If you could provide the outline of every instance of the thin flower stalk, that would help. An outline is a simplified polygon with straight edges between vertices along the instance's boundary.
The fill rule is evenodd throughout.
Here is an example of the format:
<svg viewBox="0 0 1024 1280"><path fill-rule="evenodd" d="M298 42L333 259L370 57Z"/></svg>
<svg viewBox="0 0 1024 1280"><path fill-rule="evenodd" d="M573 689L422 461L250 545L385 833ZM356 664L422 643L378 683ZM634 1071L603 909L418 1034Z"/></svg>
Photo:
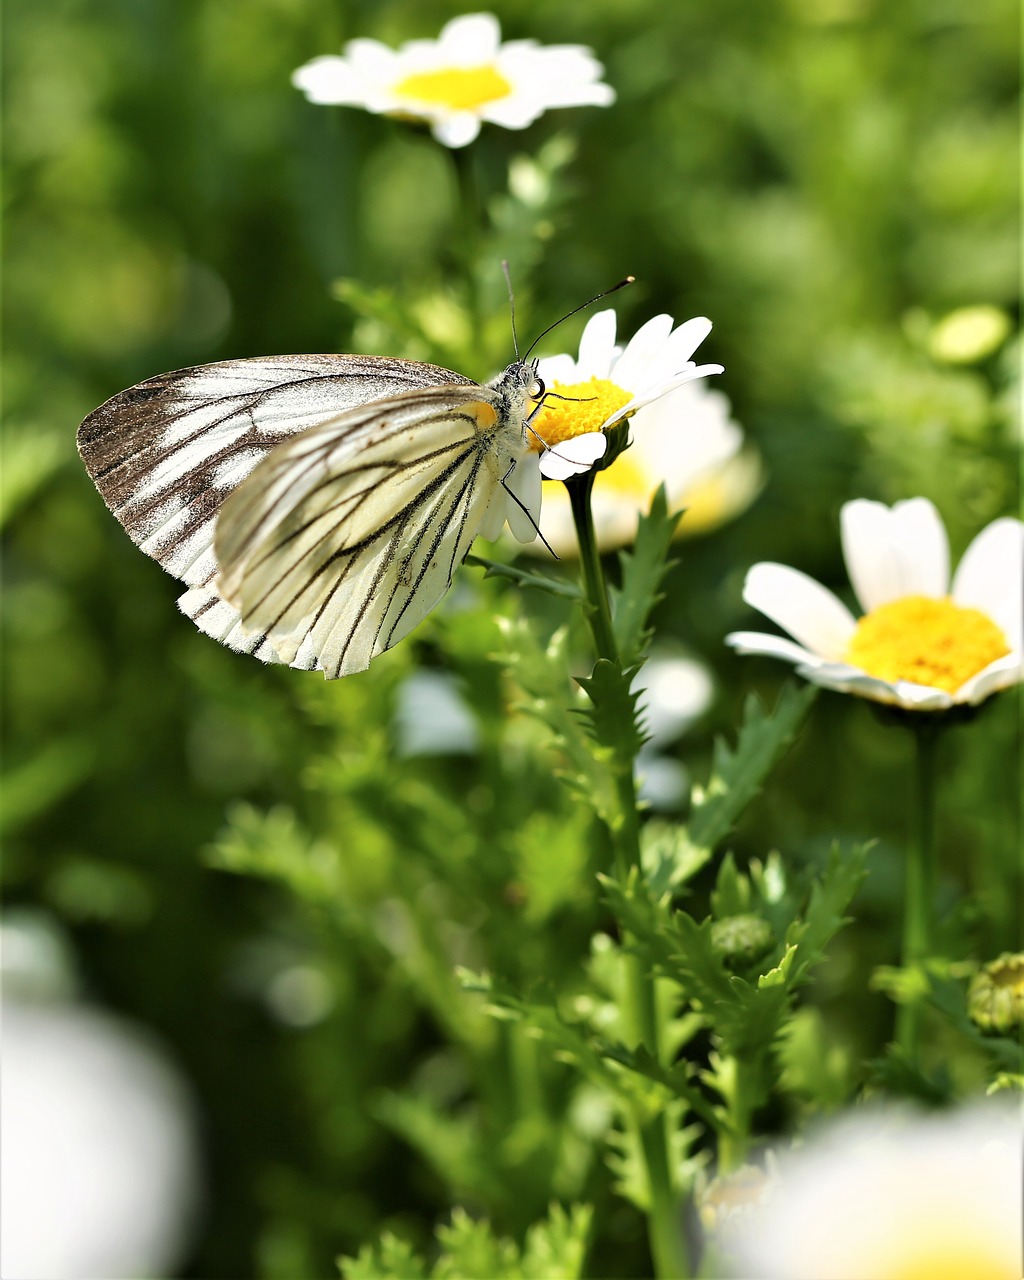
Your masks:
<svg viewBox="0 0 1024 1280"><path fill-rule="evenodd" d="M681 1208L673 1183L666 1115L635 1117L646 1169L650 1199L648 1234L656 1275L661 1280L679 1280L691 1274L681 1230ZM595 472L591 470L567 484L578 538L587 617L598 658L619 665L620 657L614 631L607 586L599 553L591 503ZM620 820L611 834L617 876L622 879L640 865L639 827L634 776L634 761L631 750L615 762L615 777ZM627 1019L631 1031L656 1061L660 1056L660 1038L654 981L638 955L627 955L629 977Z"/></svg>

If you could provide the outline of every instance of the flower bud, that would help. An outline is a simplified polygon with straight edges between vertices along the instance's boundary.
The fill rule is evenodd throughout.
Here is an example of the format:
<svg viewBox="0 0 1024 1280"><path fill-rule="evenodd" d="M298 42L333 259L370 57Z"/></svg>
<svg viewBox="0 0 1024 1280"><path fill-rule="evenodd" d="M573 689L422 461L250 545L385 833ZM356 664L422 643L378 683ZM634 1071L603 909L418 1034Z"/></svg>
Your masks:
<svg viewBox="0 0 1024 1280"><path fill-rule="evenodd" d="M1024 953L1006 953L983 967L973 978L968 993L968 1015L977 1026L986 1031L1007 1032L1024 1024Z"/></svg>
<svg viewBox="0 0 1024 1280"><path fill-rule="evenodd" d="M758 959L768 951L775 940L772 928L768 922L753 914L746 913L729 917L713 922L711 929L711 941L714 948L730 966L742 965Z"/></svg>

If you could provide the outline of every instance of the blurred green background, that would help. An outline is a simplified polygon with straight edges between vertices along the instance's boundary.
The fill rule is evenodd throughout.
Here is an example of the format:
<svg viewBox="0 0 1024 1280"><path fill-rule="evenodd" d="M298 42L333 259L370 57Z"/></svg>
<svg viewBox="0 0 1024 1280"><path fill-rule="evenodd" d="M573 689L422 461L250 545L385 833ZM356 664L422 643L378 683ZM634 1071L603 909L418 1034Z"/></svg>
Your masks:
<svg viewBox="0 0 1024 1280"><path fill-rule="evenodd" d="M288 82L293 68L355 36L430 37L459 9L433 4L263 0L14 0L6 13L5 706L5 901L50 912L73 936L86 995L151 1027L192 1082L203 1120L208 1205L185 1269L192 1276L319 1277L388 1221L422 1237L456 1197L518 1232L561 1191L607 1200L599 1160L572 1151L552 1183L543 1136L510 1144L499 1127L491 1180L443 1167L455 1130L433 1130L407 1099L429 1093L470 1132L492 1081L464 1079L446 1040L470 1042L479 1030L456 1027L438 958L483 954L496 966L572 970L588 925L585 871L566 844L566 883L523 922L512 890L564 804L539 764L486 740L475 759L399 759L392 724L395 688L416 661L453 668L485 726L502 704L486 663L493 610L548 608L465 574L463 622L439 621L370 672L327 687L316 675L264 668L203 638L175 611L176 584L133 547L104 507L74 453L77 422L110 394L160 371L241 355L370 349L382 334L337 296L342 277L441 307L451 297L462 224L450 156L424 133L352 109L312 107ZM838 507L849 498L930 496L945 517L956 557L985 522L1017 509L1015 446L1018 201L1018 13L1009 0L780 0L773 4L534 0L497 8L504 36L591 45L619 96L615 107L551 112L524 134L486 126L475 150L481 188L500 192L512 157L578 137L546 216L510 246L526 335L629 271L640 283L615 301L626 332L657 310L715 321L701 356L726 365L719 383L767 463L767 488L731 526L682 544L658 627L715 670L717 699L678 751L697 780L716 732L729 731L751 686L772 696L786 673L778 665L728 654L722 636L754 621L739 597L746 567L763 558L794 564L849 596L838 548ZM872 965L895 961L910 740L853 699L824 695L797 747L735 837L738 855L815 859L832 835L879 839L857 916L815 989L828 1024L861 1055L879 1051L892 1010L865 982ZM953 957L986 960L1014 944L1018 737L1014 697L1006 695L948 738L940 830L946 942ZM297 888L294 873L230 874L325 839L345 870L330 891ZM512 812L529 783L531 826L519 846L481 866L496 811ZM596 1267L627 1267L642 1229L626 1210L609 1210ZM490 377L501 363L507 316L498 310L485 342L466 339L462 373ZM947 318L963 307L990 308L965 336ZM550 338L547 350L571 349L582 319Z"/></svg>

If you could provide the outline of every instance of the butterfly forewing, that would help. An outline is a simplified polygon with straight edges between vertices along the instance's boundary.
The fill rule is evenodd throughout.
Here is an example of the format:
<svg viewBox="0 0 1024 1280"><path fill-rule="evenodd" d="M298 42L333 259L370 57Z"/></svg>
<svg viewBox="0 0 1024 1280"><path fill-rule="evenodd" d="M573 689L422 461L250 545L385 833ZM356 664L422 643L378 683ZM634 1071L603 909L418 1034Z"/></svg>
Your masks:
<svg viewBox="0 0 1024 1280"><path fill-rule="evenodd" d="M503 506L502 480L522 444L522 423L498 411L504 404L500 393L471 384L410 392L342 415L277 447L225 504L217 529L218 590L240 613L244 630L264 635L284 660L303 666L309 655L331 677L363 669L371 658L407 634L438 601L496 503Z"/></svg>
<svg viewBox="0 0 1024 1280"><path fill-rule="evenodd" d="M78 431L79 452L101 495L135 542L172 574L193 586L208 583L216 567L212 557L213 524L221 503L279 442L351 408L417 387L465 383L466 378L435 366L379 357L321 355L269 357L226 362L160 375L118 394L85 419Z"/></svg>
<svg viewBox="0 0 1024 1280"><path fill-rule="evenodd" d="M320 355L253 358L186 369L154 377L115 396L87 417L77 432L80 454L102 497L137 545L192 588L179 599L180 608L208 635L265 660L278 660L263 636L242 630L236 611L222 600L212 582L218 570L213 547L214 527L222 503L279 443L350 409L420 387L473 383L458 374L429 364L369 356Z"/></svg>

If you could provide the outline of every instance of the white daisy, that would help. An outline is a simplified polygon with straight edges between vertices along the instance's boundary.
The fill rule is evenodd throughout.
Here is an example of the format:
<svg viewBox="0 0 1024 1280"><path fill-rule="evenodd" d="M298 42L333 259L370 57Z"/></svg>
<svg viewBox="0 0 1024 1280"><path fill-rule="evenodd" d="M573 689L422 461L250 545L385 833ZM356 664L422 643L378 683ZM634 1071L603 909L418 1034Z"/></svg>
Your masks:
<svg viewBox="0 0 1024 1280"><path fill-rule="evenodd" d="M760 490L762 476L759 458L753 447L745 447L742 429L732 418L728 396L700 381L689 382L638 411L631 423L632 446L594 478L592 508L598 545L604 551L630 544L636 535L638 516L649 509L652 497L663 483L671 510L686 509L678 530L681 537L712 529L745 509ZM541 532L559 556L574 555L577 547L570 502L565 487L553 486L545 493ZM538 541L533 549L545 550Z"/></svg>
<svg viewBox="0 0 1024 1280"><path fill-rule="evenodd" d="M940 518L930 500L918 498L888 506L860 499L846 504L841 511L843 554L854 590L865 613L858 621L831 591L796 569L773 563L754 564L747 576L743 598L791 634L795 641L756 632L737 632L726 639L738 652L765 654L795 663L799 674L822 686L915 710L940 711L959 703L975 704L1024 678L1024 523L1013 518L997 519L976 536L961 560L950 585L949 541Z"/></svg>
<svg viewBox="0 0 1024 1280"><path fill-rule="evenodd" d="M492 14L463 15L447 22L437 40L412 40L395 49L371 38L348 41L341 56L318 57L297 69L291 80L313 103L357 106L370 112L429 122L436 140L453 149L474 141L484 120L511 129L523 129L551 108L584 105L607 106L614 101L614 91L600 80L603 68L586 47L574 45L539 46L532 39L501 43L499 22Z"/></svg>
<svg viewBox="0 0 1024 1280"><path fill-rule="evenodd" d="M540 359L537 373L548 391L542 411L534 418L530 449L540 454L539 469L543 478L563 480L587 470L607 452L605 431L690 381L724 371L719 364L696 365L690 357L711 330L711 322L700 316L674 328L672 316L659 315L644 323L623 350L615 344L616 313L609 309L593 315L581 336L578 359L565 354Z"/></svg>
<svg viewBox="0 0 1024 1280"><path fill-rule="evenodd" d="M781 1155L763 1203L727 1217L717 1236L735 1275L747 1280L968 1280L1014 1280L1020 1273L1022 1123L1018 1105L989 1103L960 1111L923 1115L906 1111L858 1111L810 1137L804 1147Z"/></svg>

